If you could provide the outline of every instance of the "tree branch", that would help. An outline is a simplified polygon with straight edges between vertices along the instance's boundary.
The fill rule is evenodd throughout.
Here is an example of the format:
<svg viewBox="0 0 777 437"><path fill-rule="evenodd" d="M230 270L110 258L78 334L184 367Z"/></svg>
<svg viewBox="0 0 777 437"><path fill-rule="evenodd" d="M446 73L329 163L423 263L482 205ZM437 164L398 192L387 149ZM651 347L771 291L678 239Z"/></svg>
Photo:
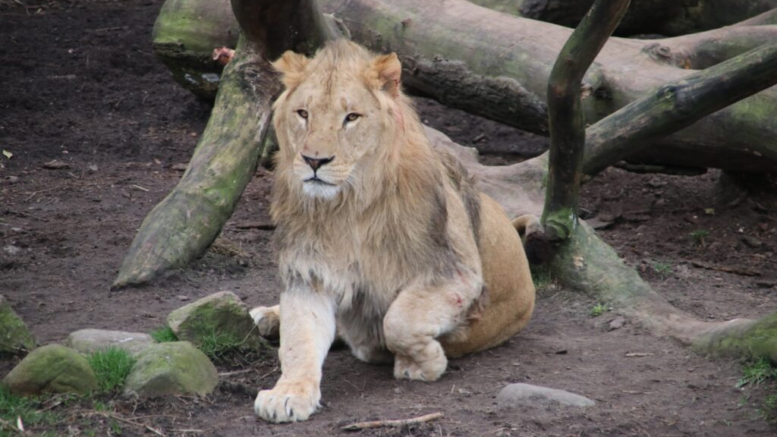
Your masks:
<svg viewBox="0 0 777 437"><path fill-rule="evenodd" d="M546 200L542 220L548 236L551 240L563 240L569 236L577 223L578 194L582 176L582 168L585 143L585 119L581 102L581 82L584 75L626 12L630 0L597 0L570 37L558 56L550 75L547 94L550 132L550 150Z"/></svg>
<svg viewBox="0 0 777 437"><path fill-rule="evenodd" d="M777 84L777 42L753 50L722 63L666 84L639 100L628 105L588 128L586 134L586 149L583 170L586 174L598 173L614 163L633 155L650 146L652 141L686 128L704 117L758 92ZM770 158L777 163L777 149Z"/></svg>
<svg viewBox="0 0 777 437"><path fill-rule="evenodd" d="M174 190L148 214L134 239L111 289L117 289L150 281L171 269L182 267L204 253L232 214L239 199L255 170L262 144L271 126L271 104L282 88L269 62L288 49L313 52L325 39L333 37L335 31L325 24L316 0L232 0L233 8L244 32L233 59L224 70L211 117L190 161L189 167Z"/></svg>

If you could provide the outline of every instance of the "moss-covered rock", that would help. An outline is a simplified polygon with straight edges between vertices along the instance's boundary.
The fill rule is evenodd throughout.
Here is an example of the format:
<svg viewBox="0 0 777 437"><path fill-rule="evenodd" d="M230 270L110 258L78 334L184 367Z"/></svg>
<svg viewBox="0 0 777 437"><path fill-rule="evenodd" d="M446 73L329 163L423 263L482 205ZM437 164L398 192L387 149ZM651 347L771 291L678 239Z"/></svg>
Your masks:
<svg viewBox="0 0 777 437"><path fill-rule="evenodd" d="M246 305L233 293L229 291L223 291L206 297L178 309L169 314L167 319L168 325L180 340L189 341L210 355L215 355L211 352L226 348L238 348L258 350L264 347L266 341L260 337L256 326Z"/></svg>
<svg viewBox="0 0 777 437"><path fill-rule="evenodd" d="M26 352L35 348L36 342L34 338L25 324L13 310L4 296L0 296L0 354L17 354Z"/></svg>
<svg viewBox="0 0 777 437"><path fill-rule="evenodd" d="M189 342L171 342L152 345L138 354L136 363L133 367L124 385L124 395L144 398L168 395L195 394L204 396L212 392L218 384L219 377L216 368L206 356Z"/></svg>
<svg viewBox="0 0 777 437"><path fill-rule="evenodd" d="M154 339L148 334L127 332L92 329L84 329L71 333L68 337L66 345L84 354L90 354L99 350L104 350L112 347L122 349L132 354L136 354L155 343Z"/></svg>
<svg viewBox="0 0 777 437"><path fill-rule="evenodd" d="M23 395L38 395L44 393L67 393L86 394L98 389L98 382L95 375L86 358L76 351L61 345L53 344L35 349L20 362L3 380L3 384L7 386L12 393Z"/></svg>

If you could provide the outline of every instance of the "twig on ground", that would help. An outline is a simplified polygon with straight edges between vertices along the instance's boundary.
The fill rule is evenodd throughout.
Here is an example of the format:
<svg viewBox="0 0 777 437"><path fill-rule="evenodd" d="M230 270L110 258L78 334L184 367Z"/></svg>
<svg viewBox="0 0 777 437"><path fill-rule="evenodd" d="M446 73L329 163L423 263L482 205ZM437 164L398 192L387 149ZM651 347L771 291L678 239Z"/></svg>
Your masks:
<svg viewBox="0 0 777 437"><path fill-rule="evenodd" d="M270 230L275 230L277 226L271 223L259 222L242 222L235 224L235 228L240 229L249 229Z"/></svg>
<svg viewBox="0 0 777 437"><path fill-rule="evenodd" d="M348 425L341 428L344 431L356 431L373 428L384 427L401 427L413 424L417 424L432 421L444 417L443 412L437 412L409 419L393 420L384 420L361 422Z"/></svg>
<svg viewBox="0 0 777 437"><path fill-rule="evenodd" d="M745 276L761 276L761 272L747 269L745 268L733 266L718 266L697 261L691 261L691 264L696 267L705 269L718 271L740 275Z"/></svg>

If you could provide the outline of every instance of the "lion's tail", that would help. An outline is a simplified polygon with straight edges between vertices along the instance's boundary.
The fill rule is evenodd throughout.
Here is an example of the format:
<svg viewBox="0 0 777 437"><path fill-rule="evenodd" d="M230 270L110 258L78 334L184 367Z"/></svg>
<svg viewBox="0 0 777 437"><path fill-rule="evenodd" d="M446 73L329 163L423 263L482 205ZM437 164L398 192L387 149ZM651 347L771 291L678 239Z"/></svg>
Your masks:
<svg viewBox="0 0 777 437"><path fill-rule="evenodd" d="M525 252L530 263L536 265L540 265L549 262L553 254L553 249L551 244L544 233L544 229L538 217L530 214L526 214L513 219L512 224L521 236L523 243Z"/></svg>

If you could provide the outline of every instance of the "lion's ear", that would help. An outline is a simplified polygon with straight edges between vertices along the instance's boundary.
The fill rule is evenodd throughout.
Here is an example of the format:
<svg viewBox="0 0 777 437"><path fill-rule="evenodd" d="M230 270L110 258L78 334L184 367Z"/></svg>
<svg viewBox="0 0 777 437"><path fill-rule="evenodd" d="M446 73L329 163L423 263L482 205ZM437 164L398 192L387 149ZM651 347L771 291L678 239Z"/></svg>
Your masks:
<svg viewBox="0 0 777 437"><path fill-rule="evenodd" d="M290 51L286 51L279 59L272 63L273 68L282 74L282 81L287 88L293 88L301 82L305 68L310 60L303 55Z"/></svg>
<svg viewBox="0 0 777 437"><path fill-rule="evenodd" d="M369 68L369 76L375 88L381 89L393 97L399 96L401 73L402 69L400 61L395 53L378 56L373 59Z"/></svg>

